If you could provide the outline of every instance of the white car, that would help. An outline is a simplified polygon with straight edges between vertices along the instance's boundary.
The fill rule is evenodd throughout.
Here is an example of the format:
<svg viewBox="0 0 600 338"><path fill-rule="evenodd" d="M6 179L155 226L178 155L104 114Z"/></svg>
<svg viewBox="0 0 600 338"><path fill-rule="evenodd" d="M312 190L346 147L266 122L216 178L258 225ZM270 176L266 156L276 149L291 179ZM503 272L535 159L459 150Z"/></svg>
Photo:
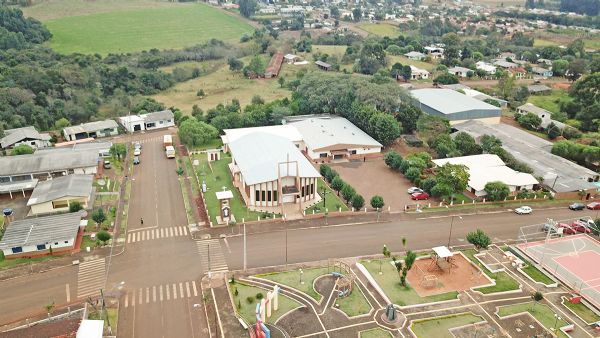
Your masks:
<svg viewBox="0 0 600 338"><path fill-rule="evenodd" d="M417 187L412 187L407 190L408 194L412 194L411 195L414 193L420 193L424 192L423 190Z"/></svg>
<svg viewBox="0 0 600 338"><path fill-rule="evenodd" d="M527 206L522 206L520 207L515 209L515 213L520 214L531 214L532 212L533 211L531 207Z"/></svg>
<svg viewBox="0 0 600 338"><path fill-rule="evenodd" d="M137 148L135 149L134 150L134 156L138 156L141 155L141 149Z"/></svg>

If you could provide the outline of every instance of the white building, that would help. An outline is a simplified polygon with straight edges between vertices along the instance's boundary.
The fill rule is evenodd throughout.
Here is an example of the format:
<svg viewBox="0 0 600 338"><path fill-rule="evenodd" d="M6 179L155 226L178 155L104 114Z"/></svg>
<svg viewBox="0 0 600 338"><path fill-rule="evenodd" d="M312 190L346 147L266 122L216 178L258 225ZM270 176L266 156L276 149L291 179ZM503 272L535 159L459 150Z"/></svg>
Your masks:
<svg viewBox="0 0 600 338"><path fill-rule="evenodd" d="M487 63L483 61L478 61L476 64L476 68L482 70L491 75L496 73L497 67L491 64Z"/></svg>
<svg viewBox="0 0 600 338"><path fill-rule="evenodd" d="M227 144L233 160L229 165L234 183L239 190L247 206L254 210L267 210L280 207L283 214L283 204L297 204L299 210L304 210L306 204L312 205L320 199L317 190L317 181L320 177L319 173L294 144L286 138L263 132L253 132L245 135Z"/></svg>
<svg viewBox="0 0 600 338"><path fill-rule="evenodd" d="M175 125L174 119L174 115L172 111L167 109L168 110L161 111L138 115L131 115L127 116L119 117L119 121L124 128L129 132L143 131L148 130L171 127Z"/></svg>
<svg viewBox="0 0 600 338"><path fill-rule="evenodd" d="M296 127L288 124L280 125L254 127L245 128L227 129L223 130L224 134L221 137L226 151L229 151L228 144L236 141L240 138L252 133L261 132L288 139L291 142L299 149L303 144L303 140L302 136Z"/></svg>
<svg viewBox="0 0 600 338"><path fill-rule="evenodd" d="M472 70L468 68L462 67L460 67L456 66L458 67L453 67L448 69L448 73L455 75L462 78L466 78L467 77L469 72L472 72Z"/></svg>
<svg viewBox="0 0 600 338"><path fill-rule="evenodd" d="M542 128L546 128L552 123L562 130L567 126L564 123L551 119L551 112L550 112L531 103L526 103L516 108L516 112L521 114L525 114L530 113L537 115L542 121L540 125Z"/></svg>
<svg viewBox="0 0 600 338"><path fill-rule="evenodd" d="M5 257L10 258L42 256L48 254L51 249L54 254L59 253L63 253L74 249L77 237L87 222L81 222L82 212L77 212L26 219L14 221L8 224L4 235L0 243L0 248L3 252Z"/></svg>
<svg viewBox="0 0 600 338"><path fill-rule="evenodd" d="M34 189L31 196L28 201L27 205L31 208L31 215L38 215L69 211L70 205L76 202L80 204L84 209L88 209L90 201L92 197L92 193L93 175L67 175L38 183Z"/></svg>
<svg viewBox="0 0 600 338"><path fill-rule="evenodd" d="M22 144L26 144L34 149L42 148L51 146L50 139L50 135L46 133L39 133L33 126L24 127L13 129L8 129L4 131L5 136L0 139L0 147L5 150L10 149Z"/></svg>
<svg viewBox="0 0 600 338"><path fill-rule="evenodd" d="M412 65L410 65L411 71L411 79L414 80L424 79L428 79L430 74L427 70L423 69L421 69Z"/></svg>
<svg viewBox="0 0 600 338"><path fill-rule="evenodd" d="M479 197L483 197L487 194L484 189L486 184L491 182L498 181L502 182L507 185L512 195L516 194L519 190L524 189L532 190L539 183L533 175L516 171L506 166L504 162L496 155L490 154L483 154L479 155L475 155L451 158L432 160L436 166L441 166L447 163L458 165L464 165L468 168L469 178L467 190Z"/></svg>
<svg viewBox="0 0 600 338"><path fill-rule="evenodd" d="M419 52L413 51L404 54L404 56L411 60L419 61L423 60L426 56L425 54Z"/></svg>
<svg viewBox="0 0 600 338"><path fill-rule="evenodd" d="M113 120L109 119L102 121L97 121L64 128L62 132L64 137L66 141L72 141L89 138L93 138L113 136L118 135L118 124Z"/></svg>

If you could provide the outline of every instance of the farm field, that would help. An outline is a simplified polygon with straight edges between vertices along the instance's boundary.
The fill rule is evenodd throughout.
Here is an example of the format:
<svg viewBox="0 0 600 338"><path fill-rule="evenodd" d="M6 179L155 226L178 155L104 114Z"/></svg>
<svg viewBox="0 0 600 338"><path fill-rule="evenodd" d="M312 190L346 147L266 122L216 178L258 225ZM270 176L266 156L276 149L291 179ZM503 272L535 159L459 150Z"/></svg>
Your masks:
<svg viewBox="0 0 600 338"><path fill-rule="evenodd" d="M44 22L53 35L49 46L61 53L122 53L145 50L153 48L161 49L180 48L193 45L214 38L226 41L237 41L243 33L249 33L253 31L253 27L246 23L242 19L207 5L201 4L171 5L170 7L120 11L60 18Z"/></svg>
<svg viewBox="0 0 600 338"><path fill-rule="evenodd" d="M31 16L43 22L46 21L66 17L87 15L120 11L145 9L164 8L177 6L178 4L172 2L156 0L97 0L93 1L85 0L54 0L50 1L38 1L32 6L21 8L25 16Z"/></svg>
<svg viewBox="0 0 600 338"><path fill-rule="evenodd" d="M366 23L358 25L358 29L359 28L369 33L380 36L385 36L394 37L399 36L400 32L398 27L390 24L384 23Z"/></svg>

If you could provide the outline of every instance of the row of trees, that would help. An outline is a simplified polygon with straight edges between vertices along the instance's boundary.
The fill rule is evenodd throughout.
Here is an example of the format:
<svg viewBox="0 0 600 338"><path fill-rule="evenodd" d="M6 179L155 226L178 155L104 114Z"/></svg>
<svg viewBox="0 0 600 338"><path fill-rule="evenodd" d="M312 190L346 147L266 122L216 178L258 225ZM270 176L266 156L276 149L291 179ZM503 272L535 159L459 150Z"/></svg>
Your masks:
<svg viewBox="0 0 600 338"><path fill-rule="evenodd" d="M337 195L342 197L344 201L356 210L360 210L364 206L365 202L364 198L359 194L356 191L351 185L342 180L338 173L328 165L324 164L321 164L319 169L320 173L330 185L333 190L336 191ZM384 205L384 201L381 196L375 195L370 199L370 205L379 211Z"/></svg>
<svg viewBox="0 0 600 338"><path fill-rule="evenodd" d="M554 143L551 152L556 155L571 160L580 164L581 165L593 168L598 161L600 161L600 147L598 146L588 145L577 143L567 140L562 140Z"/></svg>

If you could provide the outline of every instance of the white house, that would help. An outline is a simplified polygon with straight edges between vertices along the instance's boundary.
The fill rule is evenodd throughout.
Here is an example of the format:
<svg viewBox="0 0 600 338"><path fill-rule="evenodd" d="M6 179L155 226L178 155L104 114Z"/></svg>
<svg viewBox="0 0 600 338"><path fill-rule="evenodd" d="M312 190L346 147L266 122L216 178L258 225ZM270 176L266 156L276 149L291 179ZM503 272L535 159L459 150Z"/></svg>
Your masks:
<svg viewBox="0 0 600 338"><path fill-rule="evenodd" d="M328 162L332 160L365 159L373 157L377 157L381 155L381 150L383 146L366 133L346 119L341 117L327 115L321 116L307 115L290 117L289 124L297 128L303 139L303 143L300 148L306 155L310 159L314 162Z"/></svg>
<svg viewBox="0 0 600 338"><path fill-rule="evenodd" d="M51 147L50 139L50 135L46 133L39 133L33 126L24 127L13 129L8 129L4 131L5 136L0 139L0 145L2 149L6 150L11 149L19 145L24 144L28 145L35 149L47 147Z"/></svg>
<svg viewBox="0 0 600 338"><path fill-rule="evenodd" d="M419 61L423 60L426 56L425 54L419 52L413 51L404 54L408 59L412 60Z"/></svg>
<svg viewBox="0 0 600 338"><path fill-rule="evenodd" d="M224 145L225 151L229 151L228 144L236 141L240 138L252 133L261 132L288 139L291 142L299 149L303 144L303 140L302 136L296 127L288 124L279 125L255 127L228 129L223 130L224 133L221 138Z"/></svg>
<svg viewBox="0 0 600 338"><path fill-rule="evenodd" d="M522 189L532 190L539 183L533 175L516 171L506 166L504 162L496 155L492 154L483 154L479 155L475 155L458 157L432 160L436 166L441 166L447 163L460 165L464 165L468 168L469 178L467 189L477 197L484 197L486 194L485 190L485 185L490 182L499 181L505 183L510 190L511 194L515 194Z"/></svg>
<svg viewBox="0 0 600 338"><path fill-rule="evenodd" d="M564 123L551 119L551 112L550 112L531 103L526 103L516 108L517 113L523 114L530 113L537 115L542 121L540 125L542 128L546 128L552 123L562 130L567 126Z"/></svg>
<svg viewBox="0 0 600 338"><path fill-rule="evenodd" d="M468 68L455 66L457 67L448 68L448 73L455 75L462 78L466 78L467 77L469 72L472 72L472 70Z"/></svg>
<svg viewBox="0 0 600 338"><path fill-rule="evenodd" d="M491 75L496 73L497 67L491 64L487 63L483 61L479 61L476 63L476 67L477 69L485 71L486 73Z"/></svg>
<svg viewBox="0 0 600 338"><path fill-rule="evenodd" d="M174 116L173 112L168 109L167 110L154 112L138 115L131 115L127 116L119 117L119 121L124 128L129 132L133 132L140 131L171 127L175 125Z"/></svg>
<svg viewBox="0 0 600 338"><path fill-rule="evenodd" d="M64 137L66 141L72 141L89 138L94 138L103 137L114 136L118 134L118 125L115 120L107 119L109 120L91 122L82 124L75 126L65 127L62 132Z"/></svg>
<svg viewBox="0 0 600 338"><path fill-rule="evenodd" d="M442 59L444 54L444 48L435 46L426 46L424 48L427 54L428 55L433 59Z"/></svg>
<svg viewBox="0 0 600 338"><path fill-rule="evenodd" d="M38 215L69 211L70 205L76 202L80 204L84 209L87 209L92 196L92 191L93 175L67 175L38 183L34 189L31 196L28 201L27 205L31 208L31 215Z"/></svg>
<svg viewBox="0 0 600 338"><path fill-rule="evenodd" d="M304 205L313 204L320 199L317 190L317 182L320 174L293 143L289 139L265 132L253 132L240 137L234 141L228 143L228 148L232 156L232 161L229 165L234 183L239 190L247 206L253 210L267 210L271 209L283 212L283 204L297 204L299 210L304 210Z"/></svg>
<svg viewBox="0 0 600 338"><path fill-rule="evenodd" d="M32 257L46 255L52 250L53 253L63 253L74 249L77 238L82 232L82 212L77 212L32 218L14 221L8 224L4 235L0 243L0 250L2 250L6 258ZM83 222L84 227L87 222Z"/></svg>
<svg viewBox="0 0 600 338"><path fill-rule="evenodd" d="M421 69L412 65L410 65L411 71L411 79L414 80L425 79L429 78L430 73L426 70L425 69Z"/></svg>

